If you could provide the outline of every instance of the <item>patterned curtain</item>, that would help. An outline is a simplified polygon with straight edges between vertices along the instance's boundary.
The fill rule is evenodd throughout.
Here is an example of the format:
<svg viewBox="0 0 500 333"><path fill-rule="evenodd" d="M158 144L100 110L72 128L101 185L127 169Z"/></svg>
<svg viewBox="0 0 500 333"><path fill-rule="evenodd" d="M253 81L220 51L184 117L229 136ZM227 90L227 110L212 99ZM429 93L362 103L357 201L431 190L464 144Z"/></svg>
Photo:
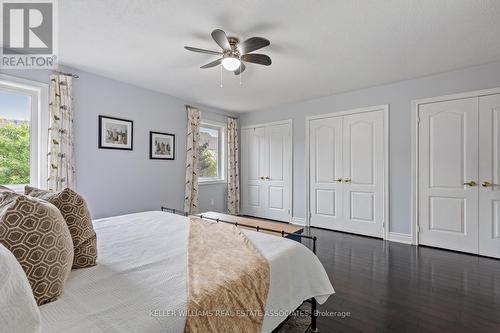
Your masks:
<svg viewBox="0 0 500 333"><path fill-rule="evenodd" d="M72 77L67 75L54 74L50 76L49 97L49 121L48 144L48 190L60 191L65 188L75 189L75 171L73 147L73 126L72 103Z"/></svg>
<svg viewBox="0 0 500 333"><path fill-rule="evenodd" d="M238 133L237 120L232 118L228 118L228 132L227 136L228 148L228 182L227 186L228 190L227 197L227 208L229 213L237 216L240 212L240 196L239 183L238 142Z"/></svg>
<svg viewBox="0 0 500 333"><path fill-rule="evenodd" d="M184 211L190 214L198 213L198 205L199 201L198 194L198 178L197 174L198 164L198 153L199 131L201 116L200 110L190 106L186 106L188 117L187 142L186 155L186 169L185 188Z"/></svg>

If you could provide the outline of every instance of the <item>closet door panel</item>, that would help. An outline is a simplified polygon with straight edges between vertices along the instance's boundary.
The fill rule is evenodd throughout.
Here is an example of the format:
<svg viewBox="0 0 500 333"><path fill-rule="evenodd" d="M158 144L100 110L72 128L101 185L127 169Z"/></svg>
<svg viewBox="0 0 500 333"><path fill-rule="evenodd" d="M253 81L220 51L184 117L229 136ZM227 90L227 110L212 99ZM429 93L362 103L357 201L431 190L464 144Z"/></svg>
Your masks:
<svg viewBox="0 0 500 333"><path fill-rule="evenodd" d="M287 140L288 132L283 132L283 129L273 127L268 129L269 151L269 170L268 174L270 178L276 181L283 181L284 177L285 161L285 145Z"/></svg>
<svg viewBox="0 0 500 333"><path fill-rule="evenodd" d="M343 141L344 199L344 212L346 224L346 231L383 238L384 206L384 117L382 111L375 111L344 116L343 123Z"/></svg>
<svg viewBox="0 0 500 333"><path fill-rule="evenodd" d="M493 257L500 258L500 95L492 95L479 98L479 181L481 186L479 189L479 254Z"/></svg>
<svg viewBox="0 0 500 333"><path fill-rule="evenodd" d="M245 214L253 215L265 208L265 190L263 187L264 182L261 178L266 172L266 143L265 132L263 128L257 128L253 129L244 129L242 132L243 153L242 160L242 209Z"/></svg>
<svg viewBox="0 0 500 333"><path fill-rule="evenodd" d="M346 142L346 175L350 175L351 179L355 179L356 184L363 185L374 185L374 176L376 165L374 148L376 138L374 138L374 122L369 119L354 116L346 117Z"/></svg>
<svg viewBox="0 0 500 333"><path fill-rule="evenodd" d="M309 124L309 145L310 181L310 221L311 225L331 229L342 230L344 226L343 213L343 184L341 180L343 176L342 165L342 117L333 117L321 119L311 120Z"/></svg>
<svg viewBox="0 0 500 333"><path fill-rule="evenodd" d="M419 109L419 221L420 228L419 240L421 244L474 253L478 252L478 98L468 98L466 99L439 102L421 105Z"/></svg>
<svg viewBox="0 0 500 333"><path fill-rule="evenodd" d="M290 127L288 124L276 125L265 127L266 145L266 171L264 185L266 204L265 209L267 218L283 221L290 222L291 218L290 201L291 190L289 184L291 177L291 172L290 167L291 157L290 142L291 138Z"/></svg>

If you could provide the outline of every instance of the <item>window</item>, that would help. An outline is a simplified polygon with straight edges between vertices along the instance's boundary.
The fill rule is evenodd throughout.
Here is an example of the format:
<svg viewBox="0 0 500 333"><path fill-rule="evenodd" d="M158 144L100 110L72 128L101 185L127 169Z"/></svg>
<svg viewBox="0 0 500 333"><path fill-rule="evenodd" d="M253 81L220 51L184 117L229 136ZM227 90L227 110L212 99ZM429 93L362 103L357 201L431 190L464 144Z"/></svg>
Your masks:
<svg viewBox="0 0 500 333"><path fill-rule="evenodd" d="M225 138L225 132L226 128L224 124L212 122L202 122L200 128L200 137L198 151L198 175L200 183L207 182L222 182L225 178L225 154L224 150Z"/></svg>
<svg viewBox="0 0 500 333"><path fill-rule="evenodd" d="M47 85L40 83L4 75L0 75L0 184L17 191L23 191L24 185L29 184L39 187L44 187L41 180L46 179L46 145L48 121L47 114L48 102Z"/></svg>

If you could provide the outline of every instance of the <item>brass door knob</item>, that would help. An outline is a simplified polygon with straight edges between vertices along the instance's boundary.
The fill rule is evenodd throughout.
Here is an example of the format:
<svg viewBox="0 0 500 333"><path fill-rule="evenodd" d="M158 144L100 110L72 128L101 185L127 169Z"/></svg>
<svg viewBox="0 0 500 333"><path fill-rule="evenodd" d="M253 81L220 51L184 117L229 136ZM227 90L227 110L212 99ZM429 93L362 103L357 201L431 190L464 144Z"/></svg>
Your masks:
<svg viewBox="0 0 500 333"><path fill-rule="evenodd" d="M351 179L349 178L345 178L344 181L346 183L351 183Z"/></svg>
<svg viewBox="0 0 500 333"><path fill-rule="evenodd" d="M474 181L471 181L463 183L463 185L466 185L472 187L476 186L478 184Z"/></svg>
<svg viewBox="0 0 500 333"><path fill-rule="evenodd" d="M492 187L493 185L491 182L487 181L483 181L482 186L485 187Z"/></svg>

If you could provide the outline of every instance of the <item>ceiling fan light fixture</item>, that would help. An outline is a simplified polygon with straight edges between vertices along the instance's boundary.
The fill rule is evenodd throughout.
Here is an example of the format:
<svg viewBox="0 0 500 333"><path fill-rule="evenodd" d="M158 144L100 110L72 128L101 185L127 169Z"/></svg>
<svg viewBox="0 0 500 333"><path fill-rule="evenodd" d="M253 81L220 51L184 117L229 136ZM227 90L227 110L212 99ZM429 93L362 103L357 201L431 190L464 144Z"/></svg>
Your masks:
<svg viewBox="0 0 500 333"><path fill-rule="evenodd" d="M230 71L234 71L239 68L241 63L239 59L235 57L231 56L227 57L225 57L222 61L222 65L226 70Z"/></svg>

